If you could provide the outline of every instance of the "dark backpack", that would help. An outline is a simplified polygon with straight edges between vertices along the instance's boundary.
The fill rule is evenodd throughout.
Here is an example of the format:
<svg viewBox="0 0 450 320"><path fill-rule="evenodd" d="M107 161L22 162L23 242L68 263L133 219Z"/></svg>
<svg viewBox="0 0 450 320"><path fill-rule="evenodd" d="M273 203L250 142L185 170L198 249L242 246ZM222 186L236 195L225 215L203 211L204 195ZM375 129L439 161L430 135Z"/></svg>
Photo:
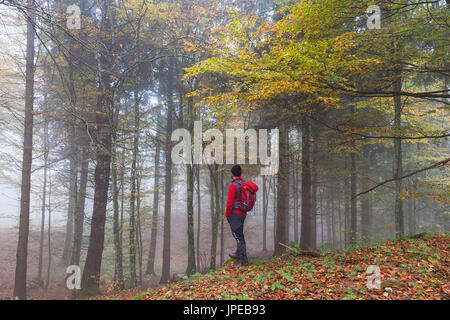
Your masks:
<svg viewBox="0 0 450 320"><path fill-rule="evenodd" d="M243 181L235 180L232 182L237 188L237 190L234 202L233 208L237 208L244 212L247 212L253 209L254 205L256 201L256 193L258 190L258 186L251 181Z"/></svg>

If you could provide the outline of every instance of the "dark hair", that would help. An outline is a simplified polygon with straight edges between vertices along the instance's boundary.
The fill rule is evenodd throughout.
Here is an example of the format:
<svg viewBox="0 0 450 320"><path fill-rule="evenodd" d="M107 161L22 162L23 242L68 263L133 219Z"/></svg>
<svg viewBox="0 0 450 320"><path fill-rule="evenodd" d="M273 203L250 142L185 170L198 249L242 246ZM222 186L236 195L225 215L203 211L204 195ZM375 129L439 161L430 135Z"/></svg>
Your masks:
<svg viewBox="0 0 450 320"><path fill-rule="evenodd" d="M231 173L236 177L240 177L242 172L242 170L240 166L238 165L234 165L231 169Z"/></svg>

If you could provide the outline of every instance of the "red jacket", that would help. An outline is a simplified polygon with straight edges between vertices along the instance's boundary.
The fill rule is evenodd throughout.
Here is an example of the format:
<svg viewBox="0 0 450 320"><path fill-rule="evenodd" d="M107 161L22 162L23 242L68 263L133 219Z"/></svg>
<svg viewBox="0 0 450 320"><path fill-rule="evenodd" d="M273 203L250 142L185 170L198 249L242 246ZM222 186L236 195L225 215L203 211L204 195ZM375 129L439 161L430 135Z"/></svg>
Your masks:
<svg viewBox="0 0 450 320"><path fill-rule="evenodd" d="M228 193L228 197L226 206L226 210L225 214L226 218L229 218L232 210L237 190L237 188L233 183L229 185ZM246 215L246 212L243 211L237 208L234 208L233 212L237 214ZM238 181L243 181L242 177L238 177L233 179L233 181L237 180ZM239 196L238 199L236 200L239 200Z"/></svg>

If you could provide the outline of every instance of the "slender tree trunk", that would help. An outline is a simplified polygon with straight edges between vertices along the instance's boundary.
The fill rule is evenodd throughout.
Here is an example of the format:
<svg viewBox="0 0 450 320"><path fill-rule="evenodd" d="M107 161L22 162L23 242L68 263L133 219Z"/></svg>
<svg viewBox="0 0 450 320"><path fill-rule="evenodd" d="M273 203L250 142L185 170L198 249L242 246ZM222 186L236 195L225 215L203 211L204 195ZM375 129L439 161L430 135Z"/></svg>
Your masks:
<svg viewBox="0 0 450 320"><path fill-rule="evenodd" d="M221 227L221 231L220 250L220 265L223 265L224 261L224 219L222 218L220 219ZM220 208L218 216L220 217L224 212L224 192L223 173L221 173L220 176L220 191L221 189L220 198Z"/></svg>
<svg viewBox="0 0 450 320"><path fill-rule="evenodd" d="M273 178L273 186L274 184L273 193L273 230L274 246L276 243L275 238L276 240L277 222L277 189L278 191L277 182L277 176L274 175Z"/></svg>
<svg viewBox="0 0 450 320"><path fill-rule="evenodd" d="M404 229L403 202L401 198L402 182L401 178L403 174L402 161L402 142L400 138L396 138L394 141L394 165L393 165L395 184L395 235L397 239L405 234ZM394 97L394 104L395 112L394 123L394 127L396 130L396 135L400 135L399 131L401 126L401 122L402 104L400 95L396 94ZM396 75L394 82L394 92L400 92L402 87L402 80L400 75Z"/></svg>
<svg viewBox="0 0 450 320"><path fill-rule="evenodd" d="M136 222L135 218L136 216L135 208L136 200L136 176L138 151L139 135L139 121L140 117L139 112L139 103L138 90L139 89L135 88L134 93L134 122L135 126L134 130L133 147L133 151L131 169L131 175L130 180L131 184L130 197L130 211L129 234L129 244L130 278L130 287L132 288L136 287L137 283L136 276L136 240L135 242Z"/></svg>
<svg viewBox="0 0 450 320"><path fill-rule="evenodd" d="M197 216L198 214L197 223L197 235L196 239L197 255L197 268L200 268L200 239L201 225L200 221L201 217L201 206L200 185L200 165L196 165L196 170L197 190Z"/></svg>
<svg viewBox="0 0 450 320"><path fill-rule="evenodd" d="M323 196L324 198L323 192L324 194L323 190L325 187L325 186L322 188L320 188L319 193L320 212L321 230L321 246L323 246L323 244L325 241L324 234L325 236L324 229L324 215L325 211L323 207Z"/></svg>
<svg viewBox="0 0 450 320"><path fill-rule="evenodd" d="M350 202L349 189L350 191L349 175L347 171L348 169L348 162L346 157L345 162L345 167L344 188L344 213L345 245L343 246L348 246L350 237L349 238L350 222Z"/></svg>
<svg viewBox="0 0 450 320"><path fill-rule="evenodd" d="M113 213L113 233L114 241L115 263L114 279L119 290L124 289L123 262L122 250L120 240L120 232L119 209L119 197L118 174L118 160L117 143L117 139L115 136L113 140L112 153L112 179Z"/></svg>
<svg viewBox="0 0 450 320"><path fill-rule="evenodd" d="M368 196L369 195L364 195L361 200L361 232L362 240L367 242L369 239L370 217L370 200ZM361 180L362 188L362 190L367 190L369 186L368 183L368 179L363 177Z"/></svg>
<svg viewBox="0 0 450 320"><path fill-rule="evenodd" d="M187 225L188 247L188 261L186 271L186 275L191 275L196 272L195 253L195 244L194 221L194 209L193 204L194 182L194 171L193 164L186 164L186 177L187 199ZM194 107L193 103L192 98L188 98L187 109L187 124L189 132L191 133L191 137L193 137L194 119L193 107Z"/></svg>
<svg viewBox="0 0 450 320"><path fill-rule="evenodd" d="M211 214L212 214L212 235L210 261L210 269L215 271L216 267L217 244L218 232L218 221L220 214L219 186L218 183L218 165L214 164L213 168L210 168L211 172L211 182L214 187L214 209Z"/></svg>
<svg viewBox="0 0 450 320"><path fill-rule="evenodd" d="M353 152L351 155L351 161L350 184L350 198L351 196L350 205L350 245L355 245L357 240L357 201L355 197L356 193L356 156ZM352 145L354 148L354 144L352 141Z"/></svg>
<svg viewBox="0 0 450 320"><path fill-rule="evenodd" d="M143 256L142 233L142 229L141 212L140 207L141 209L141 198L140 194L142 178L142 173L138 166L136 185L137 184L136 206L137 220L137 227L136 242L138 245L138 267L139 285L142 285L142 278L143 274L142 272Z"/></svg>
<svg viewBox="0 0 450 320"><path fill-rule="evenodd" d="M300 247L304 250L309 250L313 249L312 244L313 239L312 230L311 194L311 177L310 154L310 123L308 115L304 114L302 118L302 197L301 201L302 211L302 219L301 232Z"/></svg>
<svg viewBox="0 0 450 320"><path fill-rule="evenodd" d="M416 206L416 201L415 199L411 197L411 228L410 230L411 234L416 234L417 232L417 227ZM414 181L413 183L415 184Z"/></svg>
<svg viewBox="0 0 450 320"><path fill-rule="evenodd" d="M159 172L160 152L160 148L159 143L157 143L155 153L155 167L154 184L152 218L151 225L152 225L151 229L151 233L150 248L148 258L146 273L148 275L155 275L155 268L154 270L156 248L157 232L158 219L159 199Z"/></svg>
<svg viewBox="0 0 450 320"><path fill-rule="evenodd" d="M155 169L154 174L154 181L153 204L151 226L151 232L150 247L147 264L146 275L155 275L155 260L158 224L159 197L159 193L160 163L160 155L161 149L159 141L156 141L155 154L154 165ZM161 126L160 124L161 120L161 116L158 116L157 121L157 132L159 131ZM157 112L159 113L159 109Z"/></svg>
<svg viewBox="0 0 450 320"><path fill-rule="evenodd" d="M172 146L171 141L173 112L174 108L173 101L173 87L172 82L174 79L173 64L169 62L169 67L167 94L167 119L166 130L165 153L165 207L164 220L163 243L163 250L162 273L160 283L167 283L170 279L170 275L171 231L171 205L172 183L172 160L171 156Z"/></svg>
<svg viewBox="0 0 450 320"><path fill-rule="evenodd" d="M330 192L331 198L331 213L330 211L331 217L331 227L332 245L332 249L334 250L336 249L336 245L335 222L335 193L336 187L333 179L331 182L331 194Z"/></svg>
<svg viewBox="0 0 450 320"><path fill-rule="evenodd" d="M338 196L338 222L339 240L339 244L338 249L342 249L343 247L342 242L343 244L343 239L342 228L343 230L342 221L342 214L341 201L341 197Z"/></svg>
<svg viewBox="0 0 450 320"><path fill-rule="evenodd" d="M294 218L293 216L294 224L294 243L297 244L299 243L299 232L298 223L299 225L298 213L299 209L298 188L299 179L298 174L298 161L297 157L296 157L293 168L294 171L293 176L293 194L294 200Z"/></svg>
<svg viewBox="0 0 450 320"><path fill-rule="evenodd" d="M33 116L34 94L34 60L35 52L34 41L35 37L33 8L35 4L34 0L28 0L28 5L27 14L29 18L27 22L27 38L26 61L25 109L24 135L23 146L22 174L21 189L21 195L19 229L19 233L16 257L15 282L13 296L22 299L26 299L27 263L29 225L30 205L31 179L32 152L33 140Z"/></svg>
<svg viewBox="0 0 450 320"><path fill-rule="evenodd" d="M311 160L311 221L311 247L316 250L317 247L317 190L318 170L317 172L318 162L318 130L316 125L311 125L312 129L312 134L313 142Z"/></svg>
<svg viewBox="0 0 450 320"><path fill-rule="evenodd" d="M290 199L291 199L290 195L292 178L291 180L292 168L292 156L290 153L290 145L289 130L288 128L286 134L287 152L287 170L286 179L287 189L286 218L284 221L285 225L284 224L284 228L286 235L285 244L290 244L290 228L291 208Z"/></svg>
<svg viewBox="0 0 450 320"><path fill-rule="evenodd" d="M332 247L332 224L331 220L332 210L332 188L331 183L328 183L326 187L325 188L329 197L326 207L327 207L326 219L327 229L326 227L327 233L327 246L330 250Z"/></svg>
<svg viewBox="0 0 450 320"><path fill-rule="evenodd" d="M47 180L47 172L49 147L48 144L48 122L45 118L44 123L44 176L42 196L41 219L40 242L39 251L38 274L37 278L41 287L43 284L42 272L43 266L43 255L44 247L45 225L46 198Z"/></svg>
<svg viewBox="0 0 450 320"><path fill-rule="evenodd" d="M210 196L210 208L211 228L211 238L210 255L212 256L212 250L214 234L213 229L214 220L215 212L215 203L214 201L215 197L214 195L216 191L214 188L213 178L212 173L210 167L210 179L209 184L210 184L209 188ZM211 256L210 259L210 266L211 264L212 258Z"/></svg>
<svg viewBox="0 0 450 320"><path fill-rule="evenodd" d="M268 203L269 193L268 195L266 184L266 176L262 176L263 184L263 251L267 251L267 219Z"/></svg>
<svg viewBox="0 0 450 320"><path fill-rule="evenodd" d="M120 234L119 207L119 197L118 174L118 163L119 161L118 156L117 143L118 139L117 135L119 123L119 104L117 104L113 119L112 142L112 156L111 167L112 189L113 213L113 231L114 253L115 257L114 262L114 281L117 289L124 289L124 285L123 272L119 276L119 269L123 270L122 265L123 264L122 257L122 249L120 243Z"/></svg>
<svg viewBox="0 0 450 320"><path fill-rule="evenodd" d="M48 238L47 237L48 247L48 255L47 270L47 274L46 279L47 279L46 283L45 290L48 290L49 285L50 281L50 274L52 258L51 245L51 212L52 214L51 207L52 184L51 179L51 172L49 168L48 173L49 184L48 205L48 230L47 234Z"/></svg>
<svg viewBox="0 0 450 320"><path fill-rule="evenodd" d="M76 205L76 197L77 190L76 190L78 170L77 169L77 149L75 143L75 125L72 125L71 141L70 170L69 176L70 174L69 191L69 196L67 216L66 225L66 229L63 253L61 259L60 264L64 266L70 262L71 258L73 239L74 214Z"/></svg>
<svg viewBox="0 0 450 320"><path fill-rule="evenodd" d="M278 256L282 254L285 249L284 245L287 245L288 236L286 228L286 219L288 219L289 211L289 199L288 176L289 165L287 160L288 158L288 138L287 140L288 129L286 124L282 122L279 127L279 166L277 186L276 223L275 232L274 255Z"/></svg>
<svg viewBox="0 0 450 320"><path fill-rule="evenodd" d="M187 218L188 226L187 230L188 240L188 262L186 272L187 275L191 275L196 272L195 255L195 248L194 241L195 237L194 230L194 221L193 198L194 178L193 167L190 163L186 167L186 172L187 178L186 182L187 186Z"/></svg>
<svg viewBox="0 0 450 320"><path fill-rule="evenodd" d="M85 209L87 186L89 163L89 155L88 146L84 144L82 153L81 164L80 177L79 190L77 194L77 206L76 204L77 212L77 222L75 225L74 235L73 254L72 261L73 259L73 264L78 265L80 264L81 249L82 245L83 233L85 214Z"/></svg>
<svg viewBox="0 0 450 320"><path fill-rule="evenodd" d="M116 264L118 269L117 272L118 279L124 279L123 264L123 253L122 249L123 247L124 215L125 193L125 149L123 151L120 164L121 165L120 172L120 182L121 188L120 193L121 191L120 200L120 208L119 231L119 241L118 248L120 248L120 263Z"/></svg>

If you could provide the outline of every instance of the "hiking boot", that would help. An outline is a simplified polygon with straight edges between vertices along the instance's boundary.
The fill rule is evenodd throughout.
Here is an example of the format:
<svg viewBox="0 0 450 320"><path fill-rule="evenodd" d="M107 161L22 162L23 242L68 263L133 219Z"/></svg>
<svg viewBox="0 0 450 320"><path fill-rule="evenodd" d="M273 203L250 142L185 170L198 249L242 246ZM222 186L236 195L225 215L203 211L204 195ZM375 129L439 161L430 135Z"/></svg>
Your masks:
<svg viewBox="0 0 450 320"><path fill-rule="evenodd" d="M238 245L237 255L239 260L239 263L235 265L235 267L246 266L249 264L246 252L246 245L244 244L240 245Z"/></svg>
<svg viewBox="0 0 450 320"><path fill-rule="evenodd" d="M230 256L233 260L234 259L238 260L239 259L238 254L237 252L233 253L229 253L229 258Z"/></svg>

